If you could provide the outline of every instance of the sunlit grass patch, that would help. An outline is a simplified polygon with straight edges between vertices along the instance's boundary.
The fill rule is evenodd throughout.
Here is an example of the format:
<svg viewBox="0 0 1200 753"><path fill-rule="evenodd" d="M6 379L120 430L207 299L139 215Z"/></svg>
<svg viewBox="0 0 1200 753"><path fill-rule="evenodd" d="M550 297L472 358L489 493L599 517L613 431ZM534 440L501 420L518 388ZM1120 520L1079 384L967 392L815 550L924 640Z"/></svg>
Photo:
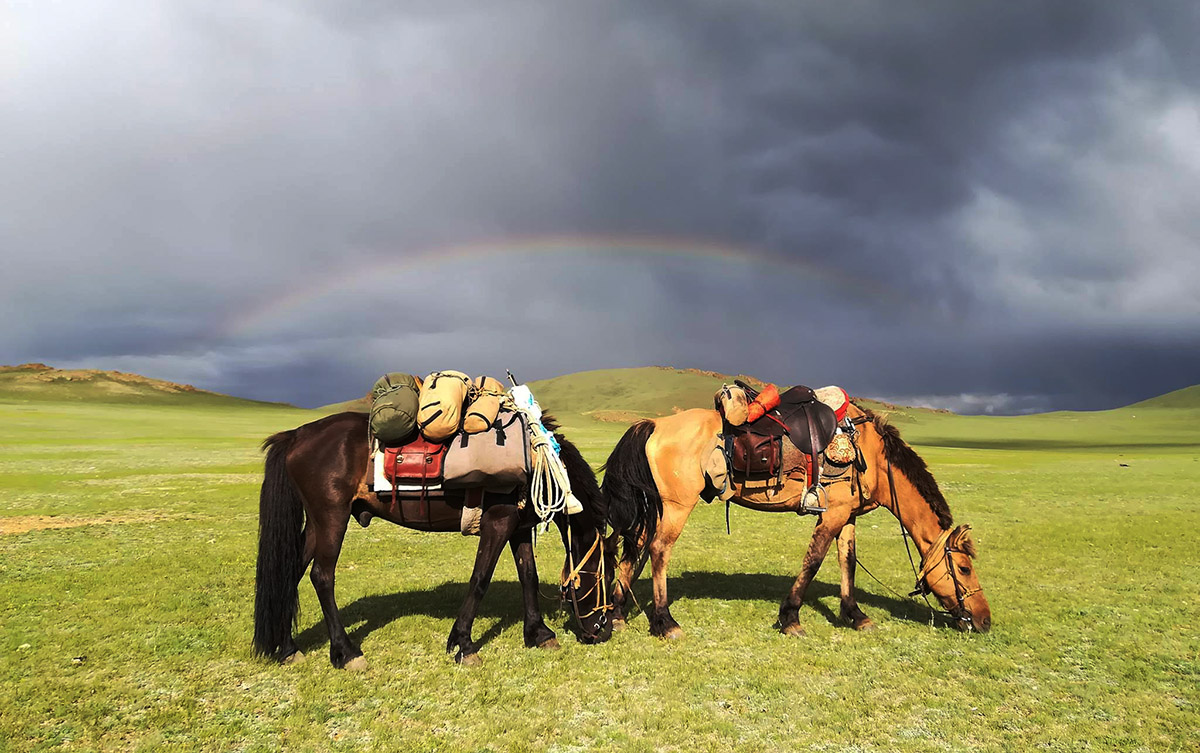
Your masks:
<svg viewBox="0 0 1200 753"><path fill-rule="evenodd" d="M1075 421L1070 432L1043 418L1063 447L1013 447L1019 425L1000 424L1003 448L987 448L988 421L937 416L901 426L932 465L958 521L971 523L980 548L979 571L996 623L989 635L963 635L931 620L922 602L897 597L859 570L860 603L879 626L875 633L856 634L838 620L838 572L831 556L800 615L808 636L790 640L772 629L777 606L796 574L812 525L811 519L733 509L727 537L723 505L699 506L676 547L669 572L673 611L688 635L674 644L651 638L642 615L604 646L581 646L566 631L567 614L550 598L542 604L564 647L552 654L523 648L519 592L510 558L505 554L476 624L485 665L460 671L443 651L474 557L475 539L408 531L377 521L365 530L352 523L338 567L337 594L347 628L370 662L361 675L337 671L327 661L328 640L312 587L303 580L298 639L309 661L285 668L257 660L250 647L261 438L312 418L301 411L88 406L83 416L48 406L0 429L0 518L90 521L87 525L27 529L0 537L0 747L15 750L680 750L1195 750L1200 694L1197 581L1199 438L1190 450L1149 444L1111 448L1111 436ZM905 592L913 579L894 519L881 510L857 521L861 560L891 588ZM564 428L598 467L624 427L564 413ZM537 548L544 594L554 596L562 548L549 536ZM1177 424L1165 420L1160 435L1182 442ZM953 439L933 448L919 445L923 435ZM643 605L651 598L648 577L635 590Z"/></svg>

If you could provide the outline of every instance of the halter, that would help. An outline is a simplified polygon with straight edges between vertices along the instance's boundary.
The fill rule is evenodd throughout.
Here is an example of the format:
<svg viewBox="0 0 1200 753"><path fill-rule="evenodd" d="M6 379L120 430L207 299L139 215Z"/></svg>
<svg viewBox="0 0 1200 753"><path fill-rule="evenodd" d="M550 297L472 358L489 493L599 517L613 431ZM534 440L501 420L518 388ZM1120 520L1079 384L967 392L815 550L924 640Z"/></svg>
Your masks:
<svg viewBox="0 0 1200 753"><path fill-rule="evenodd" d="M915 588L908 595L912 597L921 595L932 612L936 611L929 603L927 596L934 592L927 580L928 575L938 563L944 561L947 567L947 573L952 580L959 614L947 613L951 618L972 625L973 615L965 604L965 600L982 589L967 590L961 585L951 555L954 551L963 552L955 547L962 536L954 537L954 542L950 541L952 533L960 528L944 530L922 558L922 566L918 573L908 546L910 535L904 526L894 482L891 459L887 456L887 476L893 511L898 520L911 566L916 576ZM939 559L932 556L940 548L943 556ZM960 527L964 532L971 529L968 524Z"/></svg>
<svg viewBox="0 0 1200 753"><path fill-rule="evenodd" d="M928 577L937 564L944 562L947 571L943 578L950 577L953 583L955 595L960 614L957 619L961 621L970 622L972 615L970 611L965 605L965 600L975 594L981 592L982 588L966 589L959 580L956 567L951 557L952 552L967 553L956 544L969 529L970 525L964 525L957 528L944 530L928 551L927 556L922 558L922 566L918 574L915 589L910 595L933 593ZM940 550L942 554L940 558L935 555Z"/></svg>
<svg viewBox="0 0 1200 753"><path fill-rule="evenodd" d="M602 629L608 622L607 613L613 609L609 597L607 585L605 556L601 549L599 570L587 570L583 569L587 561L601 544L603 537L601 529L596 529L596 536L591 546L577 566L575 563L571 538L571 527L568 521L567 527L567 554L571 570L564 575L560 587L564 596L569 594L576 619L585 637L593 639L597 637L597 633L587 631L583 620L601 611L598 628ZM595 585L582 595L586 597L598 588L601 594L597 606L585 614L580 613L578 589L580 585L580 576L583 572L592 575L595 579Z"/></svg>

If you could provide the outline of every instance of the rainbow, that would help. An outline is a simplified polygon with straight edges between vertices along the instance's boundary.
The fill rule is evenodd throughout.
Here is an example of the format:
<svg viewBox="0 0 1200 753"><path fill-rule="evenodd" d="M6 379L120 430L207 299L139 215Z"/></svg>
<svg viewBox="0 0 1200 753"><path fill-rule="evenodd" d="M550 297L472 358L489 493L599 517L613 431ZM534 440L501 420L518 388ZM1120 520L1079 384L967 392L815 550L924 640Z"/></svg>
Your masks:
<svg viewBox="0 0 1200 753"><path fill-rule="evenodd" d="M385 259L338 274L323 276L313 284L296 288L233 314L222 321L214 333L218 339L237 339L300 314L321 299L357 290L386 278L408 275L422 267L516 257L539 256L557 259L573 257L618 262L659 258L671 258L738 265L765 275L777 275L783 271L811 282L864 293L889 295L887 289L876 281L853 277L838 267L772 253L750 247L683 238L620 236L538 236L455 244L405 253L399 258Z"/></svg>

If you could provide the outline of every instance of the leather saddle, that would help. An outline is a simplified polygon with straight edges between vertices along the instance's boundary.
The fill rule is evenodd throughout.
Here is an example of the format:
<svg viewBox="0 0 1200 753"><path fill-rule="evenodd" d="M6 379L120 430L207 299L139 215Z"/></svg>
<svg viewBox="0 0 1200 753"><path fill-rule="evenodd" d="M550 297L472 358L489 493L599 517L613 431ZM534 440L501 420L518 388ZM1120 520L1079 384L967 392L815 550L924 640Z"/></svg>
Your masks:
<svg viewBox="0 0 1200 753"><path fill-rule="evenodd" d="M837 418L834 410L818 400L812 389L801 385L790 388L781 394L779 404L755 421L736 427L725 424L726 447L732 471L746 475L778 475L782 482L783 468L783 437L787 436L797 449L806 455L806 477L810 493L819 487L821 454L836 433ZM810 494L805 494L804 512L823 512L818 496L814 505L807 504ZM756 393L747 384L737 383L751 395Z"/></svg>

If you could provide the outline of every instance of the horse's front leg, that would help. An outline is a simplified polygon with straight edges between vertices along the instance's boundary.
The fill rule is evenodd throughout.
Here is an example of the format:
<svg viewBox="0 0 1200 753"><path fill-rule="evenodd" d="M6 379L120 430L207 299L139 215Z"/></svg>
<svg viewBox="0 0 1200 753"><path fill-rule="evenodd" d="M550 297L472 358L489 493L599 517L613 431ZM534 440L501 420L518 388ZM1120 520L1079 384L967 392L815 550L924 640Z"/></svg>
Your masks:
<svg viewBox="0 0 1200 753"><path fill-rule="evenodd" d="M851 517L850 521L843 527L837 538L839 561L841 568L841 605L840 610L842 618L847 621L857 630L865 631L875 629L875 623L862 612L855 598L854 591L854 583L856 568L855 518Z"/></svg>
<svg viewBox="0 0 1200 753"><path fill-rule="evenodd" d="M619 632L627 626L627 612L632 591L632 584L640 574L640 566L644 561L639 562L639 554L643 549L635 539L629 537L624 540L621 557L616 566L613 588L613 610L612 614L613 632ZM614 532L605 546L614 551L617 547L620 535Z"/></svg>
<svg viewBox="0 0 1200 753"><path fill-rule="evenodd" d="M518 577L522 590L524 609L524 639L526 647L536 647L546 649L556 649L560 647L555 634L545 623L540 609L538 588L539 583L532 541L532 528L518 528L510 541L510 547L515 561Z"/></svg>
<svg viewBox="0 0 1200 753"><path fill-rule="evenodd" d="M330 638L330 660L335 667L356 670L366 669L366 662L361 651L349 638L342 623L334 594L335 570L349 519L349 504L344 507L336 506L328 507L310 518L308 526L313 543L313 558L310 577L322 609L324 619ZM305 554L306 559L309 551L306 537Z"/></svg>
<svg viewBox="0 0 1200 753"><path fill-rule="evenodd" d="M803 635L804 631L798 621L798 611L802 604L806 590L819 569L834 538L839 534L850 518L850 506L843 507L832 507L819 517L802 564L800 572L787 596L783 601L780 607L777 626L785 635L794 636Z"/></svg>
<svg viewBox="0 0 1200 753"><path fill-rule="evenodd" d="M473 571L468 584L467 594L447 641L447 651L455 654L455 661L468 666L481 664L478 649L471 636L473 624L480 604L492 578L500 553L515 532L519 517L519 511L515 505L496 504L486 508L482 514L480 525L480 541Z"/></svg>

